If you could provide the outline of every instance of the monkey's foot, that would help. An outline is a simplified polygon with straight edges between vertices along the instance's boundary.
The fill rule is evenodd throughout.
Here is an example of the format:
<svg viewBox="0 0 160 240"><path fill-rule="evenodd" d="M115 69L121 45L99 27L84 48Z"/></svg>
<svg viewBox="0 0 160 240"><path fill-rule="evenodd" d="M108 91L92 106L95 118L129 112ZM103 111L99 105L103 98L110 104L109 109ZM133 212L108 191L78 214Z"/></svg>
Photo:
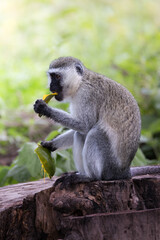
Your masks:
<svg viewBox="0 0 160 240"><path fill-rule="evenodd" d="M59 184L61 184L60 188L63 189L63 188L67 189L67 188L72 186L72 185L74 186L76 184L88 182L94 181L93 180L85 176L80 174L77 172L71 172L69 173L64 173L61 177L57 179L53 186L55 186L55 187Z"/></svg>

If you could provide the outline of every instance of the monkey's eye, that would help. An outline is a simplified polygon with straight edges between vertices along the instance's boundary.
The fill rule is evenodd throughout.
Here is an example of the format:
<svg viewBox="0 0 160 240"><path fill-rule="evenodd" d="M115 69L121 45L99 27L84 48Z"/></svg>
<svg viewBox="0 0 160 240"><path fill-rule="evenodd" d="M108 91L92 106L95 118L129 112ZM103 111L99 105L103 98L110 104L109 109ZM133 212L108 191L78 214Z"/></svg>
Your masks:
<svg viewBox="0 0 160 240"><path fill-rule="evenodd" d="M83 74L83 69L81 65L79 64L77 64L75 65L77 73L81 75Z"/></svg>
<svg viewBox="0 0 160 240"><path fill-rule="evenodd" d="M50 73L51 79L56 80L60 81L59 80L61 79L61 75L57 73Z"/></svg>

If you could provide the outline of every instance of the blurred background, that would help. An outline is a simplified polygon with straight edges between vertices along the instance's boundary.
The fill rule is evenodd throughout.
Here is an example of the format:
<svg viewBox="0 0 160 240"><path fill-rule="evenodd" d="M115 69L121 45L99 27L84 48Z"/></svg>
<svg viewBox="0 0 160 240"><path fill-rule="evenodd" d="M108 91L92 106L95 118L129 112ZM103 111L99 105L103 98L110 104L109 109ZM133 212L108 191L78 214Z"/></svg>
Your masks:
<svg viewBox="0 0 160 240"><path fill-rule="evenodd" d="M124 0L119 1L109 0L87 0L83 1L75 0L71 0L67 1L63 0L58 1L52 0L1 0L0 5L0 186L8 184L33 180L43 177L43 173L39 161L36 157L34 150L38 141L51 138L63 131L63 129L58 130L54 124L44 118L39 118L33 111L33 105L35 100L48 93L46 72L51 61L52 60L61 56L73 56L80 59L87 67L97 72L101 73L122 84L131 91L138 102L142 117L142 133L140 147L132 165L136 166L160 163L160 13L159 15L160 4L159 0L136 0L132 1ZM54 156L57 168L56 174L74 169L72 158L71 150L57 152ZM68 109L68 105L58 103L53 100L52 105L59 108Z"/></svg>

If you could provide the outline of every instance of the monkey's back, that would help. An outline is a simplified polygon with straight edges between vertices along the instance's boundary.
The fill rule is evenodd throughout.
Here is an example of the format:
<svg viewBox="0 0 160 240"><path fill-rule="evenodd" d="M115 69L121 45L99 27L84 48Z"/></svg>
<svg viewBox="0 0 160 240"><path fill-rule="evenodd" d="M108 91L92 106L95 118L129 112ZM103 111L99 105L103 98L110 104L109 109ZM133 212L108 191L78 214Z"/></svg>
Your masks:
<svg viewBox="0 0 160 240"><path fill-rule="evenodd" d="M114 143L117 149L117 154L121 160L125 167L127 162L129 166L137 150L139 143L141 128L141 120L140 113L138 105L136 101L130 92L124 87L118 83L112 80L106 78L104 81L104 86L106 93L106 97L104 98L104 102L101 111L101 116L100 116L102 127L105 131L113 131L113 138L115 137Z"/></svg>
<svg viewBox="0 0 160 240"><path fill-rule="evenodd" d="M97 121L101 129L105 132L110 135L113 144L114 144L113 148L117 149L117 155L121 160L122 165L126 166L127 162L129 166L137 150L139 143L141 128L141 120L140 113L138 105L136 101L130 92L124 87L118 83L100 74L96 74L96 77L92 78L92 73L89 73L87 80L88 90L91 93L87 95L93 97L88 99L88 104L91 104L91 99L92 99L92 105L91 111L97 111ZM93 106L97 106L97 108Z"/></svg>

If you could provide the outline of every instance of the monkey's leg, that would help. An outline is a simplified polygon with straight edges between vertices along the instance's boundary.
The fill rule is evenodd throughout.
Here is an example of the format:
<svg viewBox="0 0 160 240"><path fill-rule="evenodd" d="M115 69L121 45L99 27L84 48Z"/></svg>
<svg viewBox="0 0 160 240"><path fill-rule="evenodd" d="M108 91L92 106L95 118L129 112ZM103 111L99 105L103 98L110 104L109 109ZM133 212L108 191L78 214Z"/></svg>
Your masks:
<svg viewBox="0 0 160 240"><path fill-rule="evenodd" d="M128 178L129 176L129 169L125 169L125 170L120 168L120 164L115 153L114 147L114 143L110 136L109 136L104 132L97 126L92 129L89 132L86 137L86 140L84 146L82 156L83 154L83 160L85 173L88 177L92 179L103 180L110 180L115 179Z"/></svg>
<svg viewBox="0 0 160 240"><path fill-rule="evenodd" d="M68 186L83 182L88 182L92 180L85 176L85 173L83 165L82 153L85 140L85 135L78 133L80 132L75 132L74 134L73 151L73 155L76 168L78 170L78 174L77 172L67 173L63 174L62 177L61 177L55 182L54 186L55 186L61 183L61 187L63 188L67 188Z"/></svg>
<svg viewBox="0 0 160 240"><path fill-rule="evenodd" d="M45 141L41 142L41 145L46 148L47 148L52 151L54 151L58 149L63 149L71 147L73 144L73 139L75 131L73 130L68 130L68 131L60 135L59 135L50 141Z"/></svg>
<svg viewBox="0 0 160 240"><path fill-rule="evenodd" d="M85 139L85 135L80 134L79 132L75 132L74 136L73 151L73 156L76 168L80 174L84 174L85 173L84 170L82 155L82 152L84 144Z"/></svg>

